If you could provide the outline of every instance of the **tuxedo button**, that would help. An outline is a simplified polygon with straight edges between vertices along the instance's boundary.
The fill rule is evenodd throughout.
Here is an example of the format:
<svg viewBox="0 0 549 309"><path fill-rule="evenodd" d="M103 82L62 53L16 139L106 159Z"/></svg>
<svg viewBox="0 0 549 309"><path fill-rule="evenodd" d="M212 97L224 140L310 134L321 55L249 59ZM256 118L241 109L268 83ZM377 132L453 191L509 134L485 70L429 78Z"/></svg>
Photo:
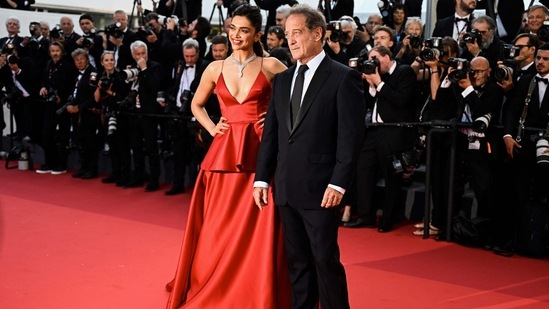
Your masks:
<svg viewBox="0 0 549 309"><path fill-rule="evenodd" d="M293 144L294 140L295 139L290 139L289 142L289 144Z"/></svg>

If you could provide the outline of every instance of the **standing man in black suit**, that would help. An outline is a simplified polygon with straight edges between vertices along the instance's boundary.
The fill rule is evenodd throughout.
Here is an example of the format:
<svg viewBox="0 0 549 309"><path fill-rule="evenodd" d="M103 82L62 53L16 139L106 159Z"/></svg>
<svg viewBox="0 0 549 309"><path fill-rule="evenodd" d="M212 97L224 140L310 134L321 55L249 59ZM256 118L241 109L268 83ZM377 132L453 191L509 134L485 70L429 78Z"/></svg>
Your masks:
<svg viewBox="0 0 549 309"><path fill-rule="evenodd" d="M402 153L413 148L414 136L414 128L372 126L367 129L359 158L356 177L359 190L357 196L359 219L353 222L346 223L345 226L356 227L363 225L367 227L375 227L377 208L374 204L373 195L380 174L385 179L385 186L383 215L378 228L378 232L388 232L393 229L393 224L402 218L398 213L397 205L400 191L403 170L397 171L393 164L395 160L399 160ZM365 95L366 106L373 117L365 122L372 123L380 123L413 122L415 117L415 107L413 98L415 93L416 79L413 69L407 65L397 65L389 49L382 46L376 46L369 52L369 59L376 58L379 62L379 67L371 74L363 74L363 79L369 84L369 93Z"/></svg>
<svg viewBox="0 0 549 309"><path fill-rule="evenodd" d="M158 119L150 116L161 114L162 110L156 98L159 91L163 90L164 80L164 72L160 64L148 59L148 53L147 46L143 41L137 40L130 45L132 56L136 63L136 67L139 71L137 78L133 80L132 88L137 94L135 100L135 115L130 121L130 142L133 153L135 173L134 178L126 187L135 187L142 186L145 178L145 155L148 155L149 171L149 181L145 189L146 193L159 190L160 162L157 139L158 135Z"/></svg>
<svg viewBox="0 0 549 309"><path fill-rule="evenodd" d="M455 11L454 15L450 16L438 21L435 26L432 36L435 37L441 37L450 36L455 40L459 42L461 37L465 32L469 32L471 29L472 12L476 9L477 4L476 0L456 0L455 5Z"/></svg>
<svg viewBox="0 0 549 309"><path fill-rule="evenodd" d="M324 15L327 22L335 20L339 20L343 16L353 16L354 8L354 0L319 0L318 8Z"/></svg>
<svg viewBox="0 0 549 309"><path fill-rule="evenodd" d="M323 309L342 309L349 308L345 270L340 261L339 247L337 243L339 216L338 207L353 175L358 152L363 136L365 111L363 101L363 87L359 73L330 59L322 49L326 23L322 15L309 5L298 5L291 8L285 26L286 33L293 58L297 60L297 65L275 77L259 153L254 186L254 199L260 209L274 205L267 205L269 183L274 180L274 204L278 205L283 225L286 251L292 288L292 308L318 308L319 301Z"/></svg>

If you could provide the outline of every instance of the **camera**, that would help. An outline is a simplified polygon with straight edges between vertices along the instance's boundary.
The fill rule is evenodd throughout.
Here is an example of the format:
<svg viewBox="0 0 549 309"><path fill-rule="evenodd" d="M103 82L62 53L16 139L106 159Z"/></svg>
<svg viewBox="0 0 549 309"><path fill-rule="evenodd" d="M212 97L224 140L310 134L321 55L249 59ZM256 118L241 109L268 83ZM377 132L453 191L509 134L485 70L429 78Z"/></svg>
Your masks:
<svg viewBox="0 0 549 309"><path fill-rule="evenodd" d="M490 112L486 114L479 117L474 120L472 128L474 132L481 133L485 133L490 123L492 116Z"/></svg>
<svg viewBox="0 0 549 309"><path fill-rule="evenodd" d="M12 43L7 43L2 49L2 54L11 55L12 55L15 50L15 45Z"/></svg>
<svg viewBox="0 0 549 309"><path fill-rule="evenodd" d="M5 95L3 99L5 102L14 103L18 101L22 96L22 92L17 87L13 86L9 86L6 88L6 92Z"/></svg>
<svg viewBox="0 0 549 309"><path fill-rule="evenodd" d="M111 76L103 75L100 79L100 85L101 89L109 89L113 82L113 78Z"/></svg>
<svg viewBox="0 0 549 309"><path fill-rule="evenodd" d="M121 23L120 22L116 22L116 23L106 26L104 31L106 35L111 36L115 38L122 38L124 34L123 30L119 27L121 27Z"/></svg>
<svg viewBox="0 0 549 309"><path fill-rule="evenodd" d="M393 5L392 1L388 0L380 0L377 4L378 8L383 19L384 20L391 20L392 18Z"/></svg>
<svg viewBox="0 0 549 309"><path fill-rule="evenodd" d="M116 104L117 105L121 108L124 108L128 110L132 110L135 106L136 101L137 93L136 91L130 91L128 95L122 100L121 101L117 101Z"/></svg>
<svg viewBox="0 0 549 309"><path fill-rule="evenodd" d="M414 149L407 151L397 154L390 156L391 161L393 169L396 174L404 172L405 168L412 167L419 167L419 161L420 163L419 157L420 153Z"/></svg>
<svg viewBox="0 0 549 309"><path fill-rule="evenodd" d="M460 58L452 58L448 59L448 66L455 68L454 69L456 70L451 71L448 75L448 79L453 83L457 83L461 80L466 79L469 73L469 64L467 60L468 59Z"/></svg>
<svg viewBox="0 0 549 309"><path fill-rule="evenodd" d="M498 67L494 72L494 79L499 82L500 82L507 79L514 73L514 69L512 67L508 66L501 66L503 67Z"/></svg>
<svg viewBox="0 0 549 309"><path fill-rule="evenodd" d="M54 39L61 39L59 38L63 37L63 32L61 27L58 23L55 27L50 30L50 37Z"/></svg>
<svg viewBox="0 0 549 309"><path fill-rule="evenodd" d="M180 27L184 26L186 25L186 21L183 19L180 20L176 15L169 16L166 16L158 14L158 23L164 25L165 25L172 20Z"/></svg>
<svg viewBox="0 0 549 309"><path fill-rule="evenodd" d="M549 152L547 152L549 149L549 139L548 141L549 136L547 135L542 135L540 132L540 136L536 143L536 163L542 165L549 165Z"/></svg>
<svg viewBox="0 0 549 309"><path fill-rule="evenodd" d="M330 41L334 42L338 42L342 39L345 34L341 31L341 21L330 21L327 26L327 31L331 31L330 38L329 36Z"/></svg>
<svg viewBox="0 0 549 309"><path fill-rule="evenodd" d="M94 45L94 41L92 37L87 37L85 36L82 42L82 47L85 48L89 49Z"/></svg>
<svg viewBox="0 0 549 309"><path fill-rule="evenodd" d="M99 80L97 74L97 72L90 72L89 79L89 85L92 87L97 87L98 85Z"/></svg>
<svg viewBox="0 0 549 309"><path fill-rule="evenodd" d="M549 21L544 21L542 26L538 29L537 34L538 37L540 41L547 42L549 41Z"/></svg>
<svg viewBox="0 0 549 309"><path fill-rule="evenodd" d="M63 106L59 108L56 112L57 115L61 115L67 108L68 106L72 105L76 105L75 102L75 98L71 95L67 100L67 101Z"/></svg>
<svg viewBox="0 0 549 309"><path fill-rule="evenodd" d="M108 118L107 127L107 135L113 135L117 130L117 120L116 116L112 115Z"/></svg>
<svg viewBox="0 0 549 309"><path fill-rule="evenodd" d="M165 106L164 112L169 114L173 114L186 115L190 114L190 105L192 98L192 92L189 90L184 90L180 97L180 106L177 106L175 98L171 97L165 98L166 105ZM161 96L165 96L165 92L162 91L157 94L157 101L161 100Z"/></svg>
<svg viewBox="0 0 549 309"><path fill-rule="evenodd" d="M376 57L372 57L372 59L364 61L362 64L362 73L369 75L369 74L373 74L376 72L376 68L379 68L380 66L379 60L376 59Z"/></svg>
<svg viewBox="0 0 549 309"><path fill-rule="evenodd" d="M45 99L46 102L50 104L55 104L57 101L57 90L49 89Z"/></svg>
<svg viewBox="0 0 549 309"><path fill-rule="evenodd" d="M369 60L368 57L368 51L365 47L365 49L361 50L358 57L350 58L348 62L348 66L360 72L363 72L364 63Z"/></svg>
<svg viewBox="0 0 549 309"><path fill-rule="evenodd" d="M131 68L123 70L120 72L123 79L127 81L133 80L133 79L137 78L138 75L140 71L140 69L136 68Z"/></svg>
<svg viewBox="0 0 549 309"><path fill-rule="evenodd" d="M423 44L423 40L422 37L415 35L411 35L409 41L410 39L410 45L413 49L417 49L421 48Z"/></svg>
<svg viewBox="0 0 549 309"><path fill-rule="evenodd" d="M142 39L146 39L148 36L153 34L153 30L154 30L152 26L145 26L147 27L139 28L137 30L137 35Z"/></svg>
<svg viewBox="0 0 549 309"><path fill-rule="evenodd" d="M445 54L442 51L442 38L438 37L434 37L426 40L425 41L425 47L424 49L420 51L419 56L423 61L431 61Z"/></svg>
<svg viewBox="0 0 549 309"><path fill-rule="evenodd" d="M474 29L473 29L469 32L467 32L463 35L462 40L464 44L471 43L480 45L480 44L482 40L482 35L478 30Z"/></svg>
<svg viewBox="0 0 549 309"><path fill-rule="evenodd" d="M501 51L501 58L503 61L504 67L498 67L494 72L494 79L499 82L500 82L509 78L509 76L512 76L514 72L514 68L516 67L516 62L515 58L520 52L520 48L516 47L511 44L504 44Z"/></svg>

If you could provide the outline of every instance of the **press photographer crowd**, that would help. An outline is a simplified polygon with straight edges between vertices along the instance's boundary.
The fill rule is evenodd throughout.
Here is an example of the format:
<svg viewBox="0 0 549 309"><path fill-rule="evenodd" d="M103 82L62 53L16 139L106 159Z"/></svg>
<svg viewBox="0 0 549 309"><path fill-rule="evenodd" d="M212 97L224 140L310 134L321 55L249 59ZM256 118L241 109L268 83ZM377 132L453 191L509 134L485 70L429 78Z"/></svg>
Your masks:
<svg viewBox="0 0 549 309"><path fill-rule="evenodd" d="M439 0L436 9L436 24L432 33L424 33L424 23L421 19L422 0L382 0L378 2L379 13L371 14L364 23L354 16L354 2L350 0L320 1L317 8L327 17L324 50L329 57L362 73L365 94L355 102L366 106L365 134L352 186L343 197L341 225L350 228L375 228L382 233L393 231L404 218L403 188L414 180L417 167L428 164L432 205L429 227L418 222L414 235L444 239L450 230L456 243L482 247L504 257L519 253L532 256L546 256L549 252L549 96L545 95L549 76L549 0L537 2L526 8L522 1ZM54 27L39 21L30 23L27 35L15 16L4 21L9 36L0 39L0 85L3 103L8 106L17 130L11 136L18 143L31 143L43 148L44 160L35 173L58 175L66 173L70 149L78 149L80 168L71 175L79 179L98 178L98 158L103 153L109 154L112 173L100 181L126 188L144 187L147 192L158 191L162 160L172 160L173 184L167 195L184 193L185 177L194 175L213 137L193 119L190 105L203 73L210 61L231 59L244 71L247 65L231 57L231 48L227 38L231 24L231 11L246 1L219 0L213 9L228 12L220 32L213 37L211 19L203 16L201 5L191 1L176 1L187 6L183 15L165 5L174 1L159 1L164 4L148 12L138 5L139 27L130 30L126 11L115 10L112 22L102 29L97 28L90 14L82 14L77 22L65 16ZM272 1L255 0L255 4L269 13L262 39L264 57L276 57L288 67L293 65L284 28L286 13L297 1L284 0ZM206 108L213 122L219 121L221 112L216 95L211 95ZM474 193L477 206L472 220L470 206L462 197L468 185ZM384 181L381 199L375 194L380 178ZM78 23L83 35L74 32L74 22ZM485 10L486 14L476 14L474 10ZM448 221L448 211L455 215Z"/></svg>

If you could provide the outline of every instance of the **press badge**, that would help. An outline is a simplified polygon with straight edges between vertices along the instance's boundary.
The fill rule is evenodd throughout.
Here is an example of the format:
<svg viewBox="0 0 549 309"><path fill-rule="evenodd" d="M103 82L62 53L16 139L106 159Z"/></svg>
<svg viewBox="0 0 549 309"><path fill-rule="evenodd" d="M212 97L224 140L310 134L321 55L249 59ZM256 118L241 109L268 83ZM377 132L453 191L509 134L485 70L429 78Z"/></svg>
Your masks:
<svg viewBox="0 0 549 309"><path fill-rule="evenodd" d="M476 140L474 141L470 141L468 145L469 145L469 150L479 150L480 148L480 141Z"/></svg>

